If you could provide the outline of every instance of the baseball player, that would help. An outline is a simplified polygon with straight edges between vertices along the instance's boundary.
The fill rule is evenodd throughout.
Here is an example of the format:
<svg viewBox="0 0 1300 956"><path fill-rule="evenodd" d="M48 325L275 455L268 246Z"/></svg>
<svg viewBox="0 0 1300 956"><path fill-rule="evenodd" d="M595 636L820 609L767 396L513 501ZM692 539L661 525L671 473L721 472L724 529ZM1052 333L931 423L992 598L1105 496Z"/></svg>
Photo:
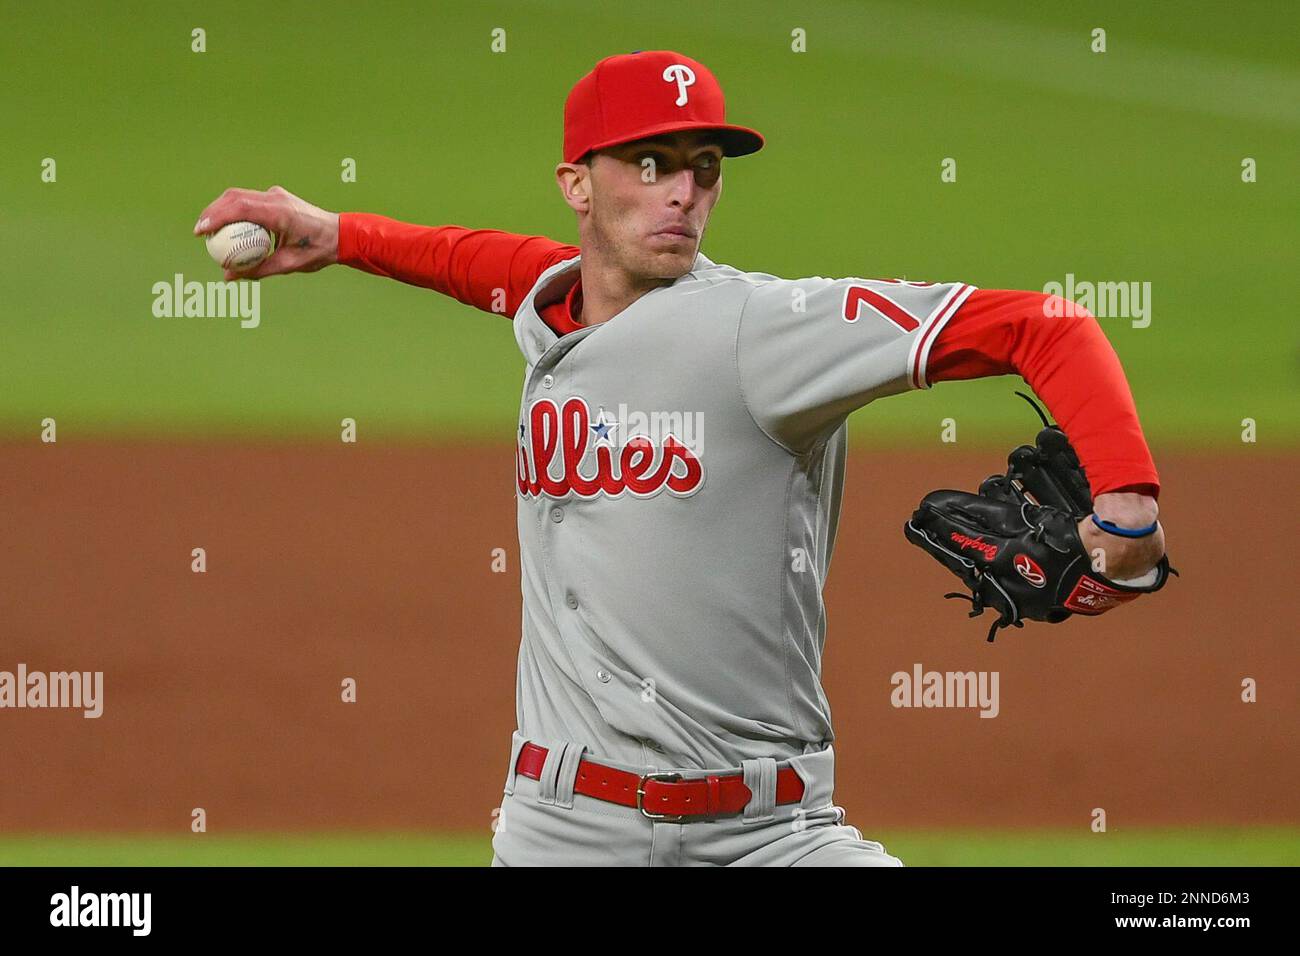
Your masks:
<svg viewBox="0 0 1300 956"><path fill-rule="evenodd" d="M755 154L765 143L757 131L725 122L723 90L705 65L671 50L610 56L580 79L567 97L558 188L577 219L579 246L494 230L419 226L359 213L329 214L276 186L265 192L230 189L205 209L194 230L202 235L236 219L258 221L280 235L279 248L252 277L316 270L336 262L446 294L512 321L525 365L514 455L523 606L515 731L508 760L493 865L902 865L846 821L835 801L832 717L820 680L826 618L821 597L836 534L846 451L846 417L870 402L938 382L1011 373L1022 376L1056 417L1077 456L1075 479L1091 512L1074 514L1053 531L1105 561L1105 575L1087 575L1072 557L1073 587L1082 573L1094 606L1074 598L1081 614L1163 583L1164 535L1157 519L1158 478L1118 356L1081 308L1045 319L1046 295L963 284L855 277L784 279L711 261L699 251L721 191L723 159ZM1020 503L980 500L1027 519L1040 546L1048 523L1009 473ZM962 537L984 558L991 537L953 536L947 544L926 537L920 511L914 530L970 571ZM1028 587L1061 575L1020 558L1015 569ZM990 568L974 577L1003 596Z"/></svg>

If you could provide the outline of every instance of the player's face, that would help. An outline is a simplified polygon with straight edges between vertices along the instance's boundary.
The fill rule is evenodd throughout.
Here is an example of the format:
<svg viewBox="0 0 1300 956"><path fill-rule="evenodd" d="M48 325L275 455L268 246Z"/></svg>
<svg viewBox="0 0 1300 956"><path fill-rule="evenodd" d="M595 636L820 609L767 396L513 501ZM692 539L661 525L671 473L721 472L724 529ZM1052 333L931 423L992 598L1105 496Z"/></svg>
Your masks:
<svg viewBox="0 0 1300 956"><path fill-rule="evenodd" d="M590 164L591 190L590 224L593 238L631 276L647 279L675 279L691 271L710 214L720 195L722 149L707 132L693 132L642 140L598 152Z"/></svg>

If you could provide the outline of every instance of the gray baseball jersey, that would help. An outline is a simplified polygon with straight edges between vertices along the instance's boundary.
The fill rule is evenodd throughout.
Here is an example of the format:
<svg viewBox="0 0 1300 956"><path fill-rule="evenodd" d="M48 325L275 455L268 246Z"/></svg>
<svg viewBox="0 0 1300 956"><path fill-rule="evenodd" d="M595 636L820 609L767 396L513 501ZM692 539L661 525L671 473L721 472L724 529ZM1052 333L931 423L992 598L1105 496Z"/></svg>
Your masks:
<svg viewBox="0 0 1300 956"><path fill-rule="evenodd" d="M691 273L642 297L607 322L559 337L540 319L538 309L563 297L579 276L579 257L554 266L541 276L515 315L515 336L527 363L519 419L517 459L518 530L522 565L523 623L517 678L517 720L522 738L581 741L590 756L663 769L726 769L757 758L783 759L824 750L833 738L830 709L819 678L826 625L822 592L834 543L842 492L847 415L877 398L926 386L925 361L936 335L973 289L970 285L817 277L789 280L719 265L699 254Z"/></svg>

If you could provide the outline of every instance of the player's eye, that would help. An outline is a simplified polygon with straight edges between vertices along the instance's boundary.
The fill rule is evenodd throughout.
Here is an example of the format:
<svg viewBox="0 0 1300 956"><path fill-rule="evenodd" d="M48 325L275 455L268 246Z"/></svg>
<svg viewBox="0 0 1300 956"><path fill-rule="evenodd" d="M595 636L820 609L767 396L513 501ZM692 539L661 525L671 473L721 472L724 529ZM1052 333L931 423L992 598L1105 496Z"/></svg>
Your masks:
<svg viewBox="0 0 1300 956"><path fill-rule="evenodd" d="M720 159L712 154L706 154L696 159L694 177L697 184L702 188L710 188L715 185L719 177L721 166Z"/></svg>

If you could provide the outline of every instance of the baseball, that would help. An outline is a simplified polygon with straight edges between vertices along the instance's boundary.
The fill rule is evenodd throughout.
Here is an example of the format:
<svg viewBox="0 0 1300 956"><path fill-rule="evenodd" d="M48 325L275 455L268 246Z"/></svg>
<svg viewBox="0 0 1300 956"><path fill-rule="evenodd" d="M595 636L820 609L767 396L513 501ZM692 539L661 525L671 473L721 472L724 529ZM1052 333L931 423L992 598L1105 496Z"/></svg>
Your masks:
<svg viewBox="0 0 1300 956"><path fill-rule="evenodd" d="M227 224L207 238L206 247L213 260L226 269L236 272L245 272L254 268L273 253L276 245L275 236L262 225L247 221L238 221Z"/></svg>

